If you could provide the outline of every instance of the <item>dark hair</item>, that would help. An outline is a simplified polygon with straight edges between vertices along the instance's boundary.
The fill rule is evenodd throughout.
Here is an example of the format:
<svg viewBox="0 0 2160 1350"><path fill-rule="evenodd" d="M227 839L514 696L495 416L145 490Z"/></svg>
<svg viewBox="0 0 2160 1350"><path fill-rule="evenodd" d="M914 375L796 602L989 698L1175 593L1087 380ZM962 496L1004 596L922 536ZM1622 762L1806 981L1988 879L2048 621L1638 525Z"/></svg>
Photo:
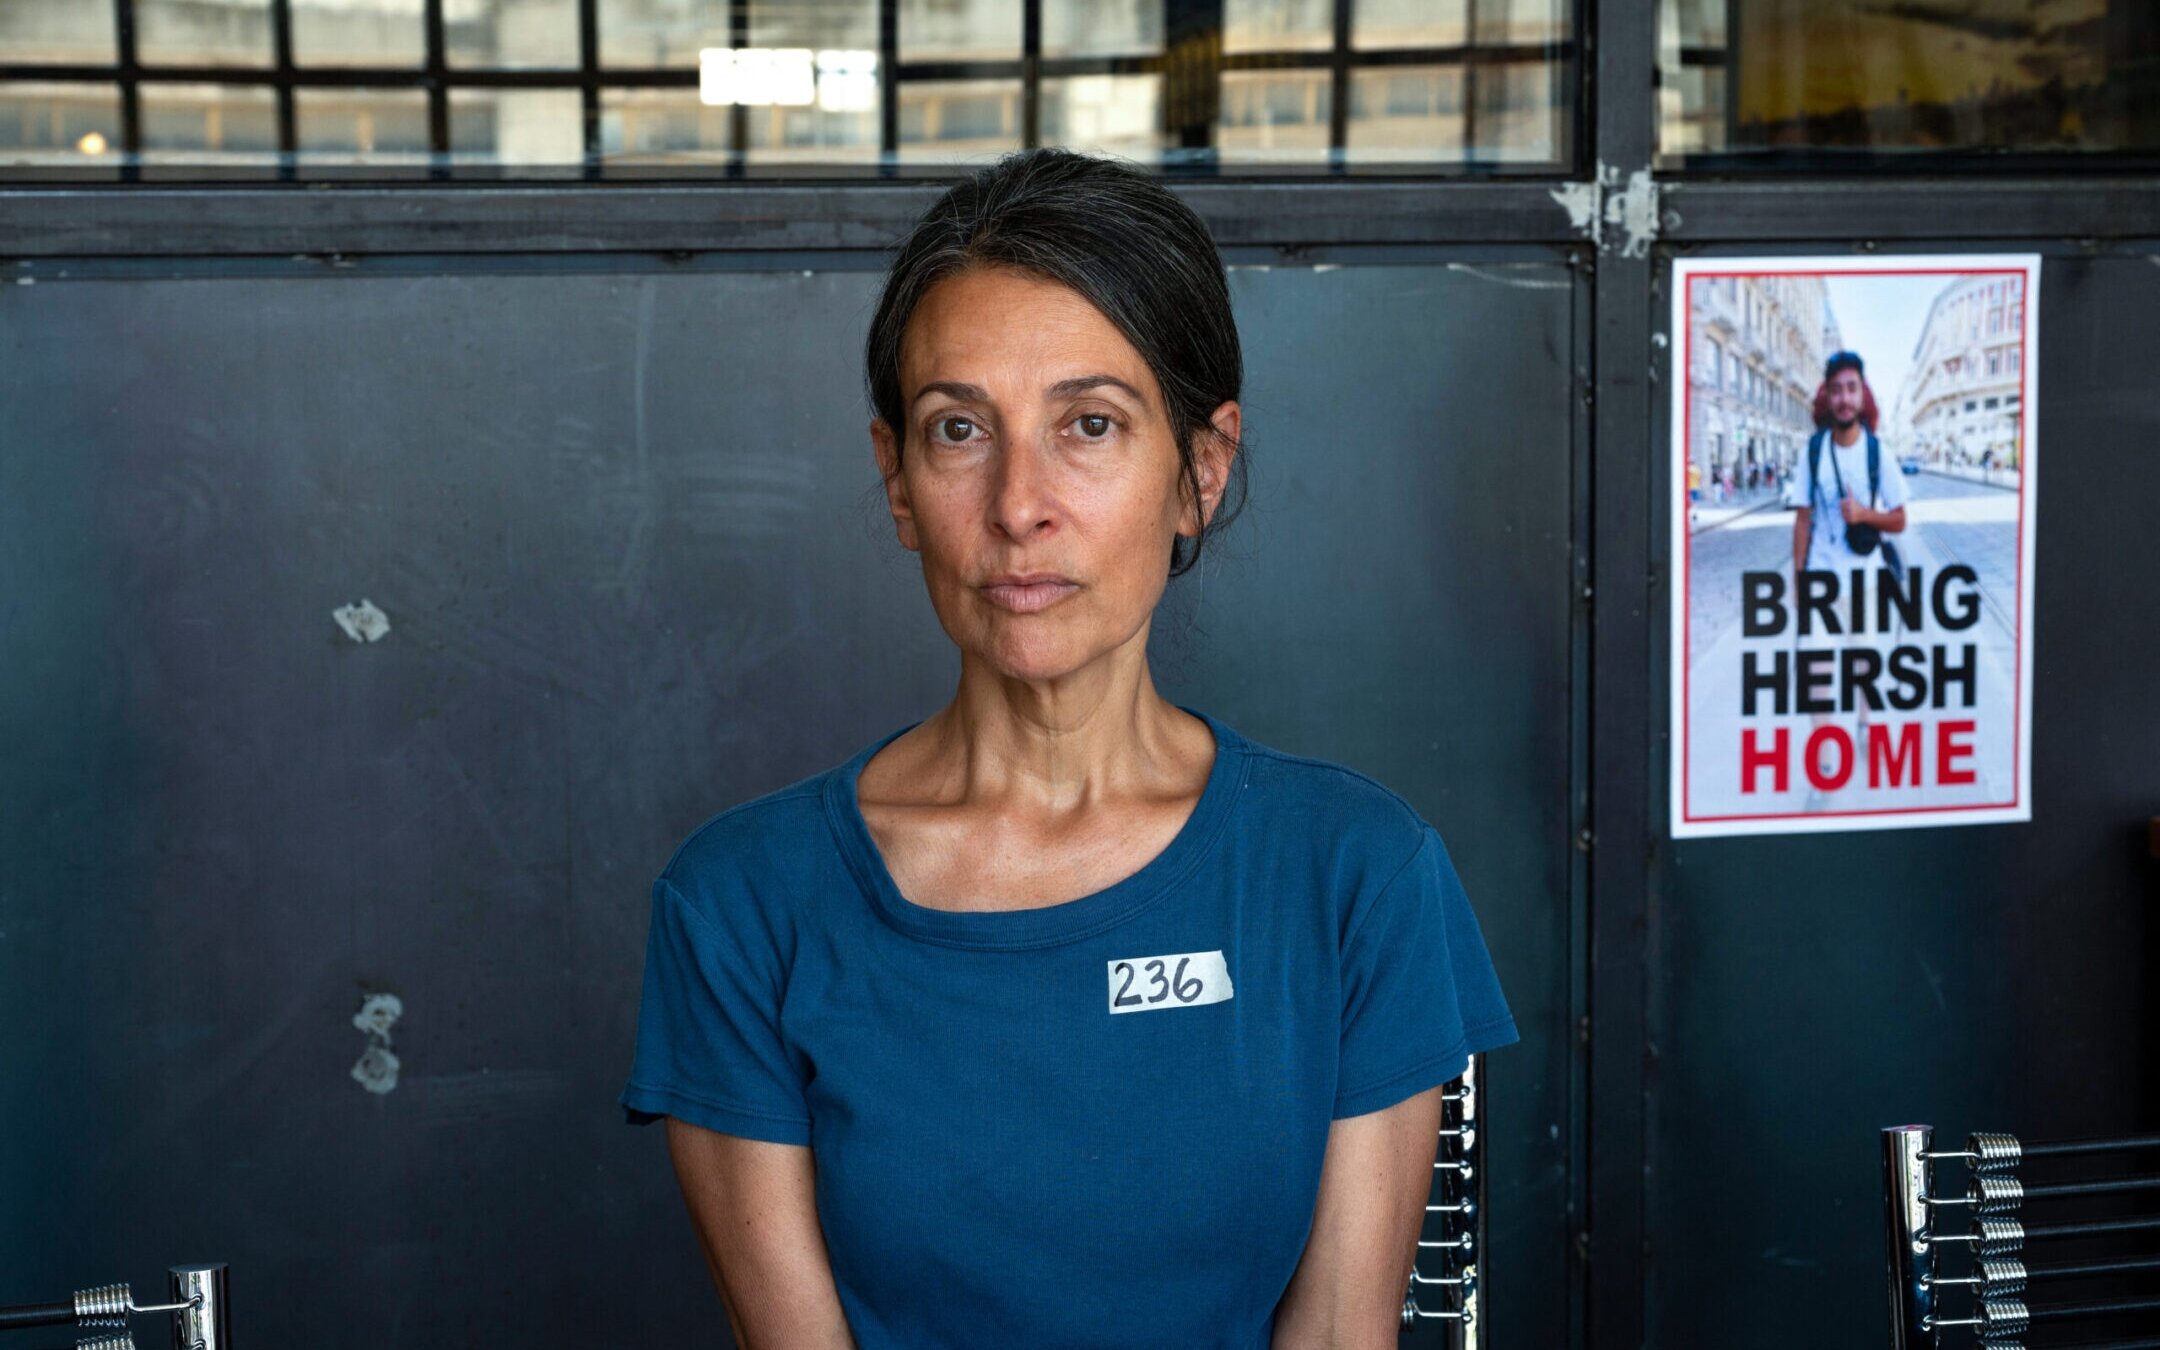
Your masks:
<svg viewBox="0 0 2160 1350"><path fill-rule="evenodd" d="M1864 378L1864 367L1861 357L1855 352L1848 350L1841 350L1834 353L1826 360L1823 377L1826 382L1834 377L1840 370L1851 369Z"/></svg>
<svg viewBox="0 0 2160 1350"><path fill-rule="evenodd" d="M1205 225L1190 208L1147 172L1119 160L1047 147L1013 152L950 188L926 211L898 247L865 343L868 393L874 412L890 425L903 455L909 424L900 383L901 340L913 311L936 282L978 266L1011 266L1066 285L1094 305L1141 354L1162 391L1180 455L1180 478L1191 504L1200 500L1194 437L1218 434L1209 418L1217 407L1241 394L1242 358L1223 265ZM1225 528L1243 507L1246 456L1236 453L1220 506L1187 548L1182 536L1173 540L1171 578L1192 568L1208 536Z"/></svg>

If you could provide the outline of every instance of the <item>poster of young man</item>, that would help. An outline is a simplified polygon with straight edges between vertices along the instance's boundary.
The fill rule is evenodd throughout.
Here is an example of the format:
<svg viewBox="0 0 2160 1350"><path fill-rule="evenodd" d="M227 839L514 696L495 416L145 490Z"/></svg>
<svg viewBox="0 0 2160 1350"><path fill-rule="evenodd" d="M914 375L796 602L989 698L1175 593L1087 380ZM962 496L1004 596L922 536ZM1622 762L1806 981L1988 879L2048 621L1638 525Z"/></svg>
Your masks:
<svg viewBox="0 0 2160 1350"><path fill-rule="evenodd" d="M1672 418L1671 831L1677 837L2029 821L2030 704L2036 450L2038 254L1870 257L1676 260L1674 265Z"/></svg>

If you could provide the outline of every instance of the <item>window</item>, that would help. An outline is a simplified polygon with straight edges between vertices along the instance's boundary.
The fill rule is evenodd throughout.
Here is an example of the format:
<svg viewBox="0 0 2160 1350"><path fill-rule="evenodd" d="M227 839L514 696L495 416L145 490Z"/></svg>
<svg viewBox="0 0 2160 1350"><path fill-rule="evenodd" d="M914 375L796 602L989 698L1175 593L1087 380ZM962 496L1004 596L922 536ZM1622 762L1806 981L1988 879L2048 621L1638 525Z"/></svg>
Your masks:
<svg viewBox="0 0 2160 1350"><path fill-rule="evenodd" d="M857 175L966 162L1029 144L1059 144L1125 156L1170 172L1569 172L1578 55L1575 0L1221 0L1198 6L1166 0L440 0L438 32L429 33L430 0L288 0L290 60L279 59L273 0L8 0L0 5L0 41L13 77L0 83L0 176L38 178L54 168L130 176L150 165L170 179L201 171L267 177L321 169L439 175L485 167L541 177L817 171Z"/></svg>
<svg viewBox="0 0 2160 1350"><path fill-rule="evenodd" d="M2149 114L2160 91L2160 6L2128 0L2050 0L2046 3L1879 3L1875 0L1659 0L1659 159L1666 168L1736 157L1800 159L1845 167L1856 159L1894 168L1918 151L1936 154L2154 157L2160 150L2160 121Z"/></svg>

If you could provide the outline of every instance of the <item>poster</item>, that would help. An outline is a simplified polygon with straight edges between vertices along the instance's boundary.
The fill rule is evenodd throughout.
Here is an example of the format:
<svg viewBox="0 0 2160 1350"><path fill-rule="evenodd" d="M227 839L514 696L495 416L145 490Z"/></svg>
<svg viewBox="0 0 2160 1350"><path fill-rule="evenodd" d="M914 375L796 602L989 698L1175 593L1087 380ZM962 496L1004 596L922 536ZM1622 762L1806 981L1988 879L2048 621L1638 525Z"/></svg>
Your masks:
<svg viewBox="0 0 2160 1350"><path fill-rule="evenodd" d="M1674 837L1916 827L2029 820L2039 255L1906 255L1894 257L1676 259L1674 264L1671 474L1671 826Z"/></svg>

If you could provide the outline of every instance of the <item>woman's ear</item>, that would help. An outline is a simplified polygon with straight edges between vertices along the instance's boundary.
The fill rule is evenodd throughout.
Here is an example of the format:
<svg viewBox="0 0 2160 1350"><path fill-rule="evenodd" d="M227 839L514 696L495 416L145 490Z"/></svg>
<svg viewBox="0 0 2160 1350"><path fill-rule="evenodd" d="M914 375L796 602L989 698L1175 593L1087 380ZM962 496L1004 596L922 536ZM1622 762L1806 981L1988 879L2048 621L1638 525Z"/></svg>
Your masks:
<svg viewBox="0 0 2160 1350"><path fill-rule="evenodd" d="M1226 487L1230 466L1238 449L1241 430L1241 407L1234 399L1220 405L1211 416L1212 434L1203 433L1195 439L1195 469L1199 482L1202 507L1198 523L1193 521L1193 511L1185 510L1179 533L1197 536L1206 520L1211 520Z"/></svg>
<svg viewBox="0 0 2160 1350"><path fill-rule="evenodd" d="M900 446L889 424L881 417L874 417L870 425L873 448L900 544L911 551L919 551L919 542L905 480L900 471Z"/></svg>

